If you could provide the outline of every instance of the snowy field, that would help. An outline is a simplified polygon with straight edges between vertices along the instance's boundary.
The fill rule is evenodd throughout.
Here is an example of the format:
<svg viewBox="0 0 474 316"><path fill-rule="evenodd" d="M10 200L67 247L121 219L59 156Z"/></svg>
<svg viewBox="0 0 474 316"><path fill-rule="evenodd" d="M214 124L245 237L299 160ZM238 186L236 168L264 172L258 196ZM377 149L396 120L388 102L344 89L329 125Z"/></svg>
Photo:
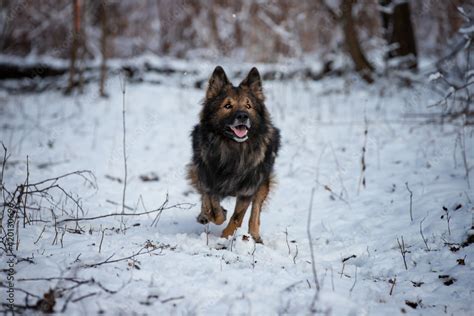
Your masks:
<svg viewBox="0 0 474 316"><path fill-rule="evenodd" d="M282 132L282 149L276 163L277 186L271 194L262 216L261 234L265 244L255 244L247 234L248 211L243 226L230 241L219 238L223 226L201 226L195 219L200 210L199 197L185 181L185 166L191 159L190 131L197 121L204 90L192 87L192 74L175 74L173 78L157 78L162 84L130 83L126 86L127 168L126 213L142 213L158 208L168 199L166 206L178 206L145 215L124 217L125 232L121 232L121 216L66 222L60 220L99 216L121 211L124 172L122 138L122 96L118 75L109 78L109 99L97 98L97 84L87 85L84 94L71 97L52 91L39 94L11 95L0 92L0 138L10 154L3 177L9 191L25 181L28 155L30 184L78 170L90 170L95 175L96 187L75 174L57 181L59 185L80 201L82 211L56 189L56 228L46 199L36 198L41 211L29 210L33 223L20 226L15 279L15 305L33 305L51 288L55 294L54 311L72 315L108 314L191 315L305 315L315 313L338 315L394 315L404 313L416 315L471 315L474 308L474 247L466 244L473 218L474 178L466 179L460 140L464 136L468 164L474 164L472 129L445 125L422 124L413 114L437 110L427 107L439 98L429 90L416 85L410 89L398 87L385 80L369 86L354 78L331 78L320 81L264 81L267 103L275 124ZM314 188L310 227L314 257L312 261L307 230L311 193ZM365 144L366 171L361 173L362 148ZM320 289L315 302L314 264ZM201 65L202 74L209 75L214 65ZM406 269L397 239L405 245ZM231 210L235 199L223 201L224 208ZM410 190L412 194L412 220L410 216ZM244 66L238 69L247 72L251 67ZM6 268L2 250L2 269ZM237 85L241 77L231 79Z"/></svg>

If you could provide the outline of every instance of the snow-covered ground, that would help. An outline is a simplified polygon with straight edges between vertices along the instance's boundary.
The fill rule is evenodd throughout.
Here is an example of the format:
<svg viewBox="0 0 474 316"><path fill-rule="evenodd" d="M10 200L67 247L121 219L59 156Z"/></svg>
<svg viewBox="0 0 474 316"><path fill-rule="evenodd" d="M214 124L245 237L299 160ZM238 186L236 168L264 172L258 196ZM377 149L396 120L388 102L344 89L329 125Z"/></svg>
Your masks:
<svg viewBox="0 0 474 316"><path fill-rule="evenodd" d="M95 314L206 315L311 315L315 288L307 229L311 192L315 189L310 226L316 271L320 286L319 296L314 304L316 311L336 315L392 315L402 313L432 315L471 315L474 308L474 246L460 246L467 238L472 225L474 193L465 176L458 127L422 124L409 114L429 111L427 106L438 99L430 90L417 86L407 90L383 81L369 87L354 78L333 78L316 82L296 80L264 82L268 107L275 123L282 131L283 145L276 164L277 184L262 214L261 234L265 244L256 244L246 236L248 215L233 241L219 238L222 228L211 224L208 231L194 219L200 211L199 197L185 181L185 166L191 158L190 130L197 121L204 90L194 89L183 73L183 79L162 79L160 85L146 83L128 84L126 94L127 155L128 177L126 196L127 212L142 212L159 207L168 196L170 206L180 203L180 207L164 210L156 226L152 226L156 214L125 217L126 232L119 232L121 217L107 217L91 221L67 222L68 228L63 235L61 226L55 243L55 228L47 211L30 211L37 222L20 229L18 258L30 258L16 263L15 304L25 305L25 291L40 297L51 288L63 295L56 298L55 311L75 315ZM97 188L89 187L81 177L74 175L58 181L66 191L80 196L85 215L78 212L71 203L58 202L57 220L71 218L67 211L84 218L121 211L123 167L122 149L122 96L117 76L109 80L110 99L98 99L95 84L87 86L83 95L67 97L58 92L16 96L0 93L1 140L11 153L4 178L8 189L25 181L27 155L29 162L30 183L77 170L90 169L97 179ZM472 128L464 131L468 164L474 165ZM366 145L365 189L361 183L361 158L364 141ZM406 268L396 239L406 244ZM139 176L154 174L159 177L159 181L143 182ZM203 65L201 73L210 74L214 65ZM227 199L223 206L231 211L235 200ZM134 259L114 261L140 252ZM444 206L450 213L449 233ZM38 298L28 296L29 305L35 304ZM412 190L412 221L410 217L410 194ZM2 270L6 258L2 250ZM421 222L426 245L420 233Z"/></svg>

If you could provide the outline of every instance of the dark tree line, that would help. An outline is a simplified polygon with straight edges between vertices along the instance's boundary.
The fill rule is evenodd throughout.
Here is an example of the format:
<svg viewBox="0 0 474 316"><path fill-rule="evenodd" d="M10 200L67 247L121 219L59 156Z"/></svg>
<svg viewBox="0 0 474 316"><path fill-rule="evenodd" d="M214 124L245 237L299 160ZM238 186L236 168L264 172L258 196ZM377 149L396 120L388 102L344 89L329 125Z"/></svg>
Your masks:
<svg viewBox="0 0 474 316"><path fill-rule="evenodd" d="M66 92L81 91L83 84L89 79L83 75L94 65L99 65L99 94L106 96L107 59L111 57L120 58L134 57L146 53L192 59L198 57L218 61L222 56L250 61L277 62L289 58L299 58L308 54L315 54L315 60L322 60L324 65L323 73L333 73L334 55L344 53L352 63L352 67L366 82L372 82L381 72L371 59L372 53L385 50L388 67L416 71L418 64L418 55L436 52L439 56L445 53L448 40L462 26L462 20L457 11L457 6L469 7L469 0L455 0L429 3L389 0L339 0L337 5L326 0L306 1L276 0L265 2L220 0L195 1L171 0L138 2L130 0L113 1L73 0L46 0L39 3L28 1L1 0L0 16L7 16L0 24L0 53L18 56L27 55L32 51L42 55L64 58L69 60L69 76ZM10 77L17 77L30 70L0 65L0 74L6 68ZM385 46L369 46L372 39L384 39ZM54 74L62 71L46 69L41 75Z"/></svg>

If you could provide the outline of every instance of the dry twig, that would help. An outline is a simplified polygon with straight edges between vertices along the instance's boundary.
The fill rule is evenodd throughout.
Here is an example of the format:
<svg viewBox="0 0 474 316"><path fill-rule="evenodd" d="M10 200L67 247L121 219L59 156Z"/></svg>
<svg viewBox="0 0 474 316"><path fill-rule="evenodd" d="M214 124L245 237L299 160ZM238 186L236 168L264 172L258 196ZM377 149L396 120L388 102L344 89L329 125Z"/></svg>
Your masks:
<svg viewBox="0 0 474 316"><path fill-rule="evenodd" d="M410 218L413 223L412 207L413 196L413 192L410 189L408 185L408 182L405 183L405 184L408 191L410 195L410 209L409 207L410 217Z"/></svg>
<svg viewBox="0 0 474 316"><path fill-rule="evenodd" d="M406 254L408 251L406 249L404 241L403 236L401 236L401 243L397 236L397 241L399 248L401 254L403 259L404 265L406 270L408 270L407 264L406 261Z"/></svg>
<svg viewBox="0 0 474 316"><path fill-rule="evenodd" d="M352 292L355 287L357 280L357 266L355 266L355 271L354 282L351 288L350 289L350 293L352 293Z"/></svg>
<svg viewBox="0 0 474 316"><path fill-rule="evenodd" d="M125 212L125 200L127 184L127 167L126 144L126 123L125 106L126 84L126 77L121 75L120 82L122 93L122 102L123 100L122 108L122 112L123 134L123 149L124 171L124 175L122 201L122 214L126 213ZM124 218L122 215L121 220L121 227L122 231L125 231L125 227Z"/></svg>
<svg viewBox="0 0 474 316"><path fill-rule="evenodd" d="M426 250L429 251L430 251L430 249L427 243L427 239L425 237L423 233L423 230L422 225L424 221L426 218L427 217L423 218L420 222L419 228L420 234L424 243L426 247Z"/></svg>
<svg viewBox="0 0 474 316"><path fill-rule="evenodd" d="M449 213L449 209L447 207L443 206L443 210L446 214L441 216L441 218L445 217L446 219L448 231L449 237L451 234L450 225L451 215Z"/></svg>
<svg viewBox="0 0 474 316"><path fill-rule="evenodd" d="M288 229L286 228L284 233L285 235L285 239L288 250L288 255L292 254L291 253L291 251L288 239Z"/></svg>
<svg viewBox="0 0 474 316"><path fill-rule="evenodd" d="M368 121L366 116L364 116L365 129L364 130L364 143L362 148L361 165L361 174L359 180L358 190L357 192L359 195L361 184L365 189L366 185L366 179L365 175L366 167L366 159L365 157L367 145L368 129Z"/></svg>
<svg viewBox="0 0 474 316"><path fill-rule="evenodd" d="M89 221L98 219L103 218L117 216L139 216L146 215L154 213L161 212L164 210L170 209L174 208L189 209L194 206L194 204L188 203L178 203L173 205L167 206L166 207L166 203L163 203L159 208L152 210L143 212L133 213L116 213L116 212L108 214L101 215L89 217L77 218L72 218L64 219L58 222L60 224L66 222L70 222Z"/></svg>
<svg viewBox="0 0 474 316"><path fill-rule="evenodd" d="M97 263L83 265L87 268L97 267L105 264L114 263L131 259L133 259L138 256L145 254L150 254L154 252L154 251L158 249L163 250L163 248L151 248L151 250L150 250L145 247L143 247L137 252L132 254L132 255L112 260L112 259L115 255L114 253L105 260ZM145 250L147 251L142 251Z"/></svg>
<svg viewBox="0 0 474 316"><path fill-rule="evenodd" d="M307 226L307 234L309 242L311 258L312 271L315 285L315 292L311 305L311 311L315 311L315 305L317 300L318 300L320 288L316 269L315 264L315 258L312 239L311 232L311 223L312 209L313 201L315 190L315 188L312 188L309 209L308 213Z"/></svg>
<svg viewBox="0 0 474 316"><path fill-rule="evenodd" d="M298 255L298 247L296 243L295 246L295 253L293 257L293 263L296 264L296 259Z"/></svg>
<svg viewBox="0 0 474 316"><path fill-rule="evenodd" d="M396 276L394 279L390 279L389 282L390 283L392 284L389 294L391 296L393 294L393 290L396 283L396 279L397 281Z"/></svg>

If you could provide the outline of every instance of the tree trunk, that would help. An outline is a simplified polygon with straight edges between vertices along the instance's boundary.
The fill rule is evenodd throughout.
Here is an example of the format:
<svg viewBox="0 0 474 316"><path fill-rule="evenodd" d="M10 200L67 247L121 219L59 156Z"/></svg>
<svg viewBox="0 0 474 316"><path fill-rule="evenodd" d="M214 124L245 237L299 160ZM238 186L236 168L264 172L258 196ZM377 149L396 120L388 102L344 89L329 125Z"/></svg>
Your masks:
<svg viewBox="0 0 474 316"><path fill-rule="evenodd" d="M109 36L109 32L107 22L107 0L102 0L99 7L99 14L101 29L101 36L100 43L101 55L100 78L99 89L99 93L101 97L107 97L107 94L105 90L105 84L107 77L107 52L108 54L107 46L108 48L107 41Z"/></svg>
<svg viewBox="0 0 474 316"><path fill-rule="evenodd" d="M79 64L77 70L79 77L79 81L78 85L79 91L82 95L85 81L84 74L85 62L87 50L86 52L86 41L87 41L86 37L85 26L87 22L85 13L87 9L86 6L87 1L83 0L80 12L80 17L79 19L81 22L79 26L79 46L78 44L79 60L78 58Z"/></svg>
<svg viewBox="0 0 474 316"><path fill-rule="evenodd" d="M6 48L7 39L10 37L12 30L12 23L11 18L13 14L12 11L12 2L9 0L0 0L0 15L2 16L2 20L0 23L0 52L4 52Z"/></svg>
<svg viewBox="0 0 474 316"><path fill-rule="evenodd" d="M73 27L71 48L70 55L70 61L69 80L68 87L66 90L67 94L71 93L73 89L77 84L75 80L77 67L76 65L77 61L78 51L80 43L81 18L81 0L73 0Z"/></svg>
<svg viewBox="0 0 474 316"><path fill-rule="evenodd" d="M352 8L356 0L343 0L341 10L341 19L345 42L347 50L351 57L354 63L356 70L366 82L370 83L374 82L371 75L374 69L365 56L360 46L358 35L355 26L352 13Z"/></svg>
<svg viewBox="0 0 474 316"><path fill-rule="evenodd" d="M417 51L415 35L411 20L411 14L409 2L394 2L391 0L380 0L380 4L387 9L382 11L382 24L384 28L385 37L389 46L393 47L388 53L386 58L391 59L397 57L405 57L402 64L400 64L401 68L416 70L417 68Z"/></svg>
<svg viewBox="0 0 474 316"><path fill-rule="evenodd" d="M217 52L220 53L222 52L223 44L220 37L217 23L217 19L215 11L216 9L216 4L214 3L211 5L209 5L208 10L208 15L210 26L212 41L213 42Z"/></svg>

